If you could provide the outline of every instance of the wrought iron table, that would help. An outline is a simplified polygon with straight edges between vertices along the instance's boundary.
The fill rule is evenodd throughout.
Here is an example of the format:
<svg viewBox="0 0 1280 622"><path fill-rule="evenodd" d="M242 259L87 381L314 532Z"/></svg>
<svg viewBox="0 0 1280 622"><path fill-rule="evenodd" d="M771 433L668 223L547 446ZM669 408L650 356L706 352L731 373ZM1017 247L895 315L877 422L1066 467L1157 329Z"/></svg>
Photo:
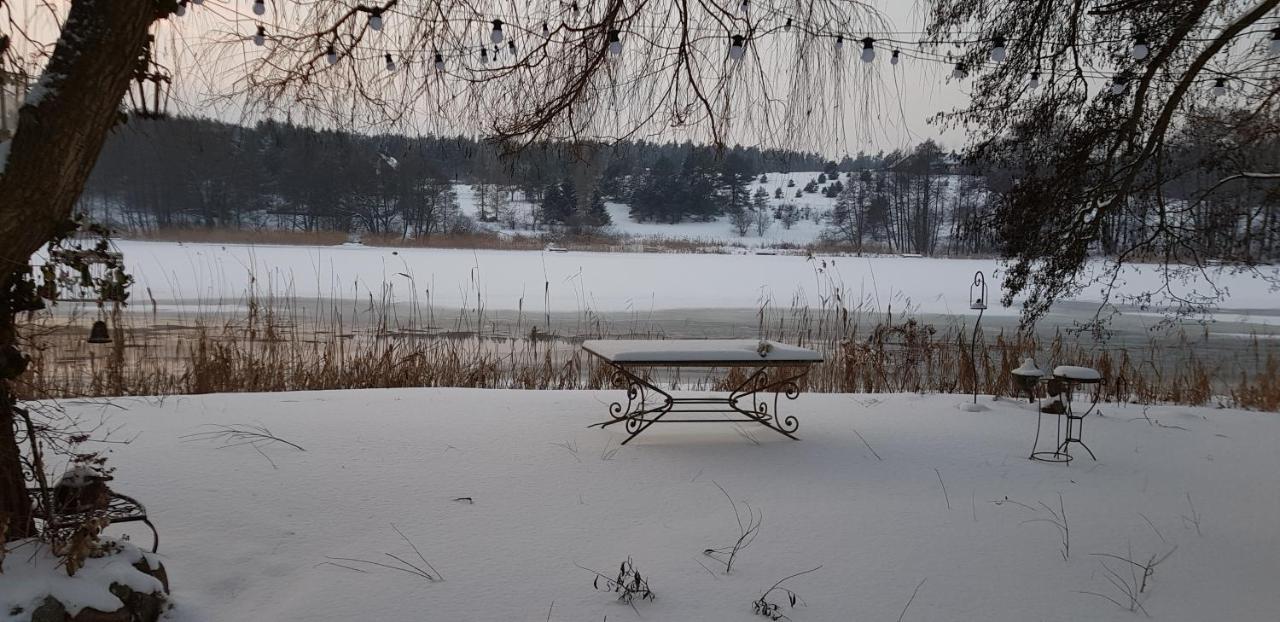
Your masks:
<svg viewBox="0 0 1280 622"><path fill-rule="evenodd" d="M110 523L142 522L152 531L153 537L152 553L158 552L158 532L149 519L145 506L134 498L111 490L106 506L99 508L78 512L55 514L53 524L47 525L45 529L61 530L74 528L86 519L97 516L106 517ZM45 508L45 502L40 488L29 488L27 492L36 510L36 519L47 520L48 513Z"/></svg>
<svg viewBox="0 0 1280 622"><path fill-rule="evenodd" d="M655 423L758 423L793 439L800 424L794 415L783 417L778 413L779 396L796 399L799 393L799 383L808 372L810 366L823 360L822 354L812 350L770 341L744 340L592 340L583 343L583 349L610 367L614 375L614 384L626 388L626 403L614 402L609 407L610 419L589 426L602 428L622 422L628 434L625 444ZM754 370L732 388L725 396L676 397L637 372L641 369L653 367L688 368L748 368ZM731 416L718 418L668 418L671 413L723 413Z"/></svg>

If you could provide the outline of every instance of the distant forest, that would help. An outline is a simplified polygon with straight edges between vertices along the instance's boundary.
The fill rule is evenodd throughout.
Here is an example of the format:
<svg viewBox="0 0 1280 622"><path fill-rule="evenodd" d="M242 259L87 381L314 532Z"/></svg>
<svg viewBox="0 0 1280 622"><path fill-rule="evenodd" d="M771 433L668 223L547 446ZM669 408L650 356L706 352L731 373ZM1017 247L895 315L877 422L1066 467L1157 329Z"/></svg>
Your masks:
<svg viewBox="0 0 1280 622"><path fill-rule="evenodd" d="M604 201L626 204L634 221L675 223L726 218L739 236L762 235L774 225L789 228L801 217L823 223L826 243L857 251L870 249L931 255L997 254L1003 236L1017 235L1016 214L1000 222L998 206L1017 190L1019 172L960 159L930 140L908 149L829 160L812 153L742 147L719 151L690 143L625 142L614 145L537 147L509 156L498 145L465 137L366 136L271 122L245 127L192 117L157 121L135 120L117 130L105 147L82 198L82 209L115 226L138 231L178 227L258 228L386 234L416 238L477 231L477 220L505 228L577 233L610 224ZM1216 174L1214 161L1197 162L1198 138L1193 136L1182 143L1183 165L1191 171L1169 195L1186 203L1180 226L1197 230L1220 257L1255 261L1280 259L1280 196L1273 184L1239 183L1216 191L1211 199L1192 199ZM1104 254L1167 223L1151 222L1140 204L1105 222L1096 251ZM813 172L813 178L791 186L768 178L772 173ZM474 219L459 210L459 185L468 185ZM806 195L828 197L822 212L799 207Z"/></svg>

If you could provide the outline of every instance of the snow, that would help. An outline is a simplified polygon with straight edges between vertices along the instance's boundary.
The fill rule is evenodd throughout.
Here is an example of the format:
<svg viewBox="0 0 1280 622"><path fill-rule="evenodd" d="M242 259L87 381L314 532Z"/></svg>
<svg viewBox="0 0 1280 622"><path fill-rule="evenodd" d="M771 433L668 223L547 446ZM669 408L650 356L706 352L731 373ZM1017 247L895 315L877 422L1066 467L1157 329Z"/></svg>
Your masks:
<svg viewBox="0 0 1280 622"><path fill-rule="evenodd" d="M52 596L62 603L72 617L86 607L112 613L124 605L107 587L113 583L123 584L136 592L151 593L164 591L160 581L133 568L133 564L145 559L149 568L158 568L156 558L127 542L114 542L108 537L105 541L119 547L120 551L106 556L86 559L84 567L69 577L47 545L31 540L22 540L9 543L10 553L4 557L3 571L0 575L0 620L7 622L26 622L46 596Z"/></svg>
<svg viewBox="0 0 1280 622"><path fill-rule="evenodd" d="M1095 369L1077 366L1062 365L1054 367L1053 376L1072 380L1089 381L1096 381L1101 379L1101 374Z"/></svg>
<svg viewBox="0 0 1280 622"><path fill-rule="evenodd" d="M1034 360L1030 358L1026 358L1019 367L1011 371L1012 374L1020 376L1040 377L1044 374L1037 366Z"/></svg>
<svg viewBox="0 0 1280 622"><path fill-rule="evenodd" d="M545 292L550 311L646 311L652 309L756 309L766 300L785 307L795 300L815 308L839 286L845 306L874 311L968 314L968 289L975 271L984 270L991 291L998 291L1003 274L998 260L883 257L819 257L812 261L803 256L642 253L547 252L342 246L287 246L118 241L129 270L137 279L133 302L147 301L146 291L159 302L200 300L233 304L243 300L251 285L264 295L269 288L301 298L317 297L364 300L381 297L384 282L395 299L408 302L410 287L436 307L459 308L474 304L478 292L489 309L523 308L542 312ZM1222 268L1215 275L1231 294L1220 305L1237 309L1276 310L1275 295L1266 281ZM1127 288L1160 289L1162 275L1151 266L1129 265L1121 272ZM1090 302L1101 299L1096 288L1081 293L1072 300ZM987 315L1016 315L1020 309L992 306Z"/></svg>
<svg viewBox="0 0 1280 622"><path fill-rule="evenodd" d="M102 415L136 441L114 447L115 489L143 500L162 535L160 552L173 583L176 622L220 620L336 621L355 620L753 620L750 602L781 577L822 565L820 570L787 582L808 605L784 610L793 620L896 620L920 581L924 581L902 620L1075 621L1129 622L1143 617L1083 591L1116 596L1101 564L1124 570L1126 564L1097 554L1116 554L1141 560L1176 549L1151 575L1141 603L1155 621L1272 620L1280 609L1280 481L1280 418L1273 413L1183 407L1102 405L1103 418L1091 414L1083 434L1100 461L1082 455L1068 467L1027 460L1035 428L1034 404L980 397L989 412L963 412L954 395L803 395L779 408L800 418L799 442L750 424L655 426L621 449L622 427L590 428L623 391L501 391L452 388L119 398L107 404L68 402L69 412L95 422ZM592 575L577 565L608 573L630 554L658 597L633 610L591 587ZM701 551L737 540L738 524L718 487L762 515L760 533L727 574ZM260 424L306 450L261 443L276 469L251 446L180 438L214 424ZM445 578L439 582L367 564L340 562L364 573L330 564L335 556L395 564L385 552L419 563L393 523ZM1070 530L1069 554L1042 503L1058 511L1060 494ZM0 578L5 602L30 577L6 572ZM145 526L108 526L108 533L146 533Z"/></svg>
<svg viewBox="0 0 1280 622"><path fill-rule="evenodd" d="M658 361L691 363L704 362L736 362L823 361L822 355L814 350L784 344L773 341L721 339L708 339L678 340L588 340L583 343L583 348L613 362L649 362ZM762 345L767 349L761 354Z"/></svg>

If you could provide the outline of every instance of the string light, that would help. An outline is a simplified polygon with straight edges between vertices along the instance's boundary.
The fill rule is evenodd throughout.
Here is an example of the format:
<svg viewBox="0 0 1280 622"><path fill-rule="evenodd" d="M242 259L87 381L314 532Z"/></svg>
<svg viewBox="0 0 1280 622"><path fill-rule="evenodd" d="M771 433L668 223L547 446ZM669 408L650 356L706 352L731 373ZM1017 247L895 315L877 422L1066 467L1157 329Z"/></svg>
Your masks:
<svg viewBox="0 0 1280 622"><path fill-rule="evenodd" d="M611 29L608 33L608 49L612 55L617 56L621 54L622 50L622 44L620 40L620 31L617 29Z"/></svg>
<svg viewBox="0 0 1280 622"><path fill-rule="evenodd" d="M733 35L730 49L729 50L729 57L736 61L740 61L743 57L745 53L745 38L741 35Z"/></svg>
<svg viewBox="0 0 1280 622"><path fill-rule="evenodd" d="M255 0L253 5L252 10L254 14L260 16L265 14L266 10L265 0Z"/></svg>
<svg viewBox="0 0 1280 622"><path fill-rule="evenodd" d="M1142 34L1136 34L1134 44L1131 50L1131 57L1135 60L1141 61L1149 55L1149 46L1145 38Z"/></svg>
<svg viewBox="0 0 1280 622"><path fill-rule="evenodd" d="M516 56L518 52L517 47L514 40L508 40L508 47L509 51L512 56Z"/></svg>
<svg viewBox="0 0 1280 622"><path fill-rule="evenodd" d="M391 54L386 52L385 57L385 67L387 71L392 72L396 71L396 64Z"/></svg>
<svg viewBox="0 0 1280 622"><path fill-rule="evenodd" d="M891 54L891 58L890 61L891 65L897 65L899 62L900 53L898 49L894 49Z"/></svg>
<svg viewBox="0 0 1280 622"><path fill-rule="evenodd" d="M840 50L843 48L844 42L842 35L837 35L835 43L835 49Z"/></svg>
<svg viewBox="0 0 1280 622"><path fill-rule="evenodd" d="M875 59L876 53L874 47L875 38L868 37L863 39L862 38L863 47L861 53L861 60L865 63L870 63Z"/></svg>
<svg viewBox="0 0 1280 622"><path fill-rule="evenodd" d="M1112 81L1110 88L1111 95L1121 95L1127 90L1128 78L1123 76L1117 76Z"/></svg>
<svg viewBox="0 0 1280 622"><path fill-rule="evenodd" d="M439 51L436 51L434 55L434 66L437 70L442 71L445 69L445 62L442 55Z"/></svg>
<svg viewBox="0 0 1280 622"><path fill-rule="evenodd" d="M749 7L749 0L742 0L740 7L740 11L744 14L748 13Z"/></svg>
<svg viewBox="0 0 1280 622"><path fill-rule="evenodd" d="M183 17L186 13L187 0L179 0L177 7L175 10L175 15L179 17Z"/></svg>
<svg viewBox="0 0 1280 622"><path fill-rule="evenodd" d="M548 23L544 21L542 24L542 31L544 35L549 33L549 28Z"/></svg>
<svg viewBox="0 0 1280 622"><path fill-rule="evenodd" d="M253 43L257 46L262 47L265 43L265 29L262 25L258 25L257 30L253 37Z"/></svg>
<svg viewBox="0 0 1280 622"><path fill-rule="evenodd" d="M792 20L791 18L787 18L785 23L784 26L784 31L789 32L790 32L792 25Z"/></svg>
<svg viewBox="0 0 1280 622"><path fill-rule="evenodd" d="M338 60L338 56L334 46L335 45L329 44L326 51L326 57L328 64L332 65L336 64Z"/></svg>
<svg viewBox="0 0 1280 622"><path fill-rule="evenodd" d="M496 44L501 42L504 36L502 28L503 24L502 20L496 19L491 22L493 27L490 36L491 41Z"/></svg>
<svg viewBox="0 0 1280 622"><path fill-rule="evenodd" d="M571 10L575 18L579 15L580 9L578 4L576 1L571 4Z"/></svg>
<svg viewBox="0 0 1280 622"><path fill-rule="evenodd" d="M1225 95L1227 91L1225 78L1220 78L1215 79L1215 83L1212 89L1212 93L1215 97L1219 97Z"/></svg>
<svg viewBox="0 0 1280 622"><path fill-rule="evenodd" d="M1272 30L1272 37L1270 43L1270 51L1274 54L1280 54L1280 26Z"/></svg>
<svg viewBox="0 0 1280 622"><path fill-rule="evenodd" d="M482 46L480 49L480 53L481 61L484 65L488 63L488 49Z"/></svg>
<svg viewBox="0 0 1280 622"><path fill-rule="evenodd" d="M964 79L967 75L967 70L965 64L962 62L957 62L955 66L952 73L952 77L957 80Z"/></svg>
<svg viewBox="0 0 1280 622"><path fill-rule="evenodd" d="M1028 83L1031 89L1037 89L1040 85L1040 71L1033 71L1029 74Z"/></svg>
<svg viewBox="0 0 1280 622"><path fill-rule="evenodd" d="M1004 61L1007 56L1006 42L1004 37L1000 36L995 36L993 39L993 44L989 54L990 59L994 62L999 63Z"/></svg>
<svg viewBox="0 0 1280 622"><path fill-rule="evenodd" d="M370 28L376 31L381 31L383 26L382 10L376 10L370 14L368 23Z"/></svg>

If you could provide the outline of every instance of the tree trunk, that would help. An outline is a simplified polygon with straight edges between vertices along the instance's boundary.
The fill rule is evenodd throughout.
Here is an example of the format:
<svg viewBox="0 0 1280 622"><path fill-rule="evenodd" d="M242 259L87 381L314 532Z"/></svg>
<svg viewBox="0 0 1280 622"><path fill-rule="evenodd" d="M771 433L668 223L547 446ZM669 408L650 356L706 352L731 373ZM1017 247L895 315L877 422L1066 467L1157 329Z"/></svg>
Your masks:
<svg viewBox="0 0 1280 622"><path fill-rule="evenodd" d="M109 131L119 118L119 105L133 75L152 22L176 6L172 0L73 0L59 39L45 71L20 111L17 130L10 144L7 164L0 174L0 282L6 282L27 270L31 254L64 229L95 162ZM14 435L12 373L0 388L0 516L11 516L8 539L32 536L31 509L26 497L18 447ZM0 351L16 352L15 316L9 303L0 305Z"/></svg>

